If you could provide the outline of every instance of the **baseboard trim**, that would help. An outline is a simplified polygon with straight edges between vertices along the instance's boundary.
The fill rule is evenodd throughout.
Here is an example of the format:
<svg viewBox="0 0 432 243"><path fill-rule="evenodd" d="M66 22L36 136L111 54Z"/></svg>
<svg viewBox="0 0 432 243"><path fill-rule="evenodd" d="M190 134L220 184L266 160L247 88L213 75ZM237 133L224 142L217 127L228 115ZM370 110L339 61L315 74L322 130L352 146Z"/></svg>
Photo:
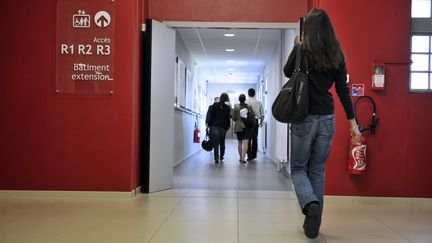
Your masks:
<svg viewBox="0 0 432 243"><path fill-rule="evenodd" d="M423 198L401 197L379 197L357 196L342 196L326 195L325 198L326 201L330 201L338 203L345 203L375 205L404 205L408 206L423 205L428 205L432 206L432 198Z"/></svg>
<svg viewBox="0 0 432 243"><path fill-rule="evenodd" d="M130 192L116 192L94 191L40 191L18 190L0 190L0 197L9 198L101 198L99 199L108 198L118 198L131 199L136 197L140 192L140 187L138 187ZM395 205L418 206L432 206L432 198L423 198L401 197L379 197L357 196L345 196L325 195L325 201L331 201L334 203L352 204L387 205Z"/></svg>
<svg viewBox="0 0 432 243"><path fill-rule="evenodd" d="M196 151L191 154L188 155L182 159L174 163L173 166L174 167L182 163L191 157L199 153L199 151L200 153L202 149L200 147L200 149Z"/></svg>
<svg viewBox="0 0 432 243"><path fill-rule="evenodd" d="M83 198L134 198L139 191L139 187L129 192L124 192L102 191L43 191L21 190L0 190L0 197L8 197L29 198L41 197L64 198L78 198L76 197Z"/></svg>

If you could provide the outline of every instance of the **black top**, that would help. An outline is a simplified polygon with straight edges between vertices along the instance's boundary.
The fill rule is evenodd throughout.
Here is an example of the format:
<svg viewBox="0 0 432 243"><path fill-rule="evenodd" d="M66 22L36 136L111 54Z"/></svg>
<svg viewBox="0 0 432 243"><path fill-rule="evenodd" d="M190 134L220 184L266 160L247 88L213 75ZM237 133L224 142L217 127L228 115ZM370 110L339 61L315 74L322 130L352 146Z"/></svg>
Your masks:
<svg viewBox="0 0 432 243"><path fill-rule="evenodd" d="M217 102L210 106L206 118L208 126L213 126L222 128L227 129L230 127L231 109L229 106L222 102Z"/></svg>
<svg viewBox="0 0 432 243"><path fill-rule="evenodd" d="M208 107L208 108L206 116L205 124L207 125L211 122L210 121L211 112L215 103L211 105Z"/></svg>
<svg viewBox="0 0 432 243"><path fill-rule="evenodd" d="M333 82L335 83L336 91L345 111L347 119L351 119L355 118L349 89L347 83L347 73L344 59L342 60L338 68L325 70L322 71L314 70L313 65L313 61L308 57L309 69L308 75L309 79L309 88L310 92L309 105L309 114L314 115L327 115L334 114L334 103L332 95L329 91L333 84ZM295 63L298 45L295 45L284 67L284 73L286 77L290 78L292 75L295 68ZM306 70L304 59L308 56L303 53L300 68L304 71Z"/></svg>

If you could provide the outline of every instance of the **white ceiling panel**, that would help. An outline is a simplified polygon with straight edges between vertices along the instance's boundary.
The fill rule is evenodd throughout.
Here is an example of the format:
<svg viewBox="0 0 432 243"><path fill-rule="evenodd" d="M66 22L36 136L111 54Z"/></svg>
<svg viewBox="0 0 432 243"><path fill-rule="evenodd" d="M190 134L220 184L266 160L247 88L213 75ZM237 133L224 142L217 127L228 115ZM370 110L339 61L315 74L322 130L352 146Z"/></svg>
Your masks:
<svg viewBox="0 0 432 243"><path fill-rule="evenodd" d="M183 40L187 48L203 73L210 83L256 83L266 64L269 60L276 46L280 42L281 36L281 30L277 29L215 29L193 28L178 28L177 31ZM233 37L227 37L223 35L228 33L236 35ZM226 49L234 49L235 51L227 53Z"/></svg>

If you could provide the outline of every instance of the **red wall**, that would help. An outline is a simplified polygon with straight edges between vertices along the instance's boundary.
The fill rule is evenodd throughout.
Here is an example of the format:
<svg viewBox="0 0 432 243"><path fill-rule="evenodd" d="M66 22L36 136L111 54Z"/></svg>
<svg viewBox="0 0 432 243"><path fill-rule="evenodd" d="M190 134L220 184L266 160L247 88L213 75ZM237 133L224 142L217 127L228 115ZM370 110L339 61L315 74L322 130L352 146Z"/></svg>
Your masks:
<svg viewBox="0 0 432 243"><path fill-rule="evenodd" d="M401 0L365 1L321 0L319 5L328 12L332 20L346 54L351 83L364 83L366 87L366 94L372 96L376 101L380 122L375 136L367 135L368 146L368 175L352 176L347 173L346 164L348 147L347 124L343 121L345 116L339 104L337 110L338 128L327 171L327 193L337 195L394 196L423 197L432 197L432 179L429 174L430 162L432 158L432 151L429 147L432 130L430 126L432 119L432 115L424 108L432 106L432 94L410 94L408 90L409 74L410 22L410 1ZM371 91L371 64L377 61L386 61L386 87L384 91ZM371 106L365 103L359 107L359 116L361 124L369 124L371 117Z"/></svg>
<svg viewBox="0 0 432 243"><path fill-rule="evenodd" d="M0 63L1 74L0 89L2 93L0 97L0 189L41 190L120 191L131 191L136 185L137 156L135 151L137 140L138 97L137 93L139 56L134 55L138 51L138 11L136 1L117 0L115 18L115 64L114 95L107 97L55 95L56 0L32 1L19 1L7 0L2 2L0 49L1 56Z"/></svg>
<svg viewBox="0 0 432 243"><path fill-rule="evenodd" d="M303 15L307 8L307 2L303 0L234 0L180 0L149 0L149 16L154 19L168 21L198 21L221 22L297 22L299 18Z"/></svg>
<svg viewBox="0 0 432 243"><path fill-rule="evenodd" d="M348 127L341 105L336 101L337 131L327 170L327 194L340 195L432 197L432 179L429 172L432 151L429 147L432 131L430 127L432 116L426 109L432 102L431 94L408 94L408 76L409 68L407 64L387 64L386 69L386 90L377 92L370 89L371 63L377 61L404 63L409 62L410 1L401 0L363 1L329 0L274 0L241 0L237 1L221 0L154 0L116 1L115 76L114 95L110 97L70 97L54 95L55 79L55 29L56 0L46 0L42 2L6 0L2 2L0 50L1 89L0 104L0 189L131 191L137 184L137 156L139 68L139 23L147 16L159 20L181 21L258 22L296 22L311 6L320 6L327 10L333 22L346 54L351 83L364 83L367 89L366 94L374 97L378 106L378 115L381 120L375 136L368 136L368 175L351 176L347 173L346 162L348 155ZM360 122L364 124L370 120L370 107L363 105L359 110Z"/></svg>

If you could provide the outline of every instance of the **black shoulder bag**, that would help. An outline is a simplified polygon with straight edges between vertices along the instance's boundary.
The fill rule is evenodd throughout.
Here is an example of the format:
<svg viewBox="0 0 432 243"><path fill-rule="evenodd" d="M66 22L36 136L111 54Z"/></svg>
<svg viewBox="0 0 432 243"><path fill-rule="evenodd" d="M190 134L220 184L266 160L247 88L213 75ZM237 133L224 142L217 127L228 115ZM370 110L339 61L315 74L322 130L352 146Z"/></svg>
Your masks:
<svg viewBox="0 0 432 243"><path fill-rule="evenodd" d="M300 122L304 120L308 114L309 102L309 95L308 74L300 70L300 66L302 57L302 47L300 43L297 51L295 68L292 76L282 88L275 100L272 106L272 114L276 120L283 123ZM307 73L308 67L307 58L305 58L306 71Z"/></svg>

